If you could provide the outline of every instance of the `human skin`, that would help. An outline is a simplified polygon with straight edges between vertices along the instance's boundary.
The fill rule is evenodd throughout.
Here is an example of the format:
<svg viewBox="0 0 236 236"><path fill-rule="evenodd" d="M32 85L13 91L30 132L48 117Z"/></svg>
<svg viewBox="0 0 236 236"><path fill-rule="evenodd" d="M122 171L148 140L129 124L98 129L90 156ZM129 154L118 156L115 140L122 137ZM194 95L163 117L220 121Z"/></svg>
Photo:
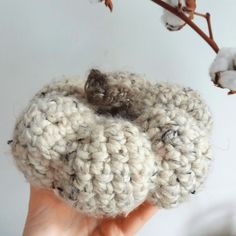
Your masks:
<svg viewBox="0 0 236 236"><path fill-rule="evenodd" d="M145 202L142 204L127 216L121 216L111 219L101 219L85 216L69 206L56 196L53 191L31 186L30 187L30 196L28 214L25 225L23 236L96 236L132 236L158 211L157 207Z"/></svg>

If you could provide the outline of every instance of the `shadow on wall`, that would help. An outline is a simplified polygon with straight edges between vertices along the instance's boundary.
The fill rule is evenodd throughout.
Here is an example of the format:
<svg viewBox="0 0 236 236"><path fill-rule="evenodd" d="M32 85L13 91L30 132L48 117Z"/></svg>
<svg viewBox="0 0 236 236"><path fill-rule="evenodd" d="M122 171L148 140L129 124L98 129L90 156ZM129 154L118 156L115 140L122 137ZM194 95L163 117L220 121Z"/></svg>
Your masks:
<svg viewBox="0 0 236 236"><path fill-rule="evenodd" d="M218 205L208 209L194 216L193 217L189 222L186 236L236 236L236 203L226 203L224 204Z"/></svg>

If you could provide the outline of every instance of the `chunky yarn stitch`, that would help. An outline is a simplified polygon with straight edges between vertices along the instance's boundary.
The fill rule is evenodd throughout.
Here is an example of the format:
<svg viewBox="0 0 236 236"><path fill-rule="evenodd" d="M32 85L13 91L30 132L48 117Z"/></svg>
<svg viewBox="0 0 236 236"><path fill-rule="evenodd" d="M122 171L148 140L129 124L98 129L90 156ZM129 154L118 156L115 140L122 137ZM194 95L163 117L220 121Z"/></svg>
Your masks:
<svg viewBox="0 0 236 236"><path fill-rule="evenodd" d="M14 158L18 167L24 174L27 180L32 184L54 190L58 196L80 211L93 216L114 216L122 214L127 214L143 202L147 200L161 207L167 208L175 206L184 201L188 196L197 192L206 178L211 158L209 139L212 126L212 119L208 108L197 93L191 89L164 83L152 83L135 74L126 72L102 73L97 70L91 70L87 80L81 79L70 79L54 82L46 86L34 96L29 105L22 113L17 120L11 145Z"/></svg>

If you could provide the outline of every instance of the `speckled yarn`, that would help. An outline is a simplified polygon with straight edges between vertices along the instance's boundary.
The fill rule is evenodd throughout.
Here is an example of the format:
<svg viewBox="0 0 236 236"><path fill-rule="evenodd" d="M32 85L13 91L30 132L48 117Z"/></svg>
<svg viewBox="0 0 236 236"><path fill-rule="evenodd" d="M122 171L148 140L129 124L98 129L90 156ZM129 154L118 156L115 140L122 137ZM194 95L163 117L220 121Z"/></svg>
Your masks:
<svg viewBox="0 0 236 236"><path fill-rule="evenodd" d="M92 70L87 79L66 79L52 83L46 86L34 96L29 105L22 113L17 120L11 145L14 158L18 167L24 174L27 180L34 185L53 189L59 197L80 211L93 216L115 216L121 214L127 214L146 200L165 208L172 207L183 201L190 195L195 193L203 183L208 172L211 156L209 140L212 124L211 116L208 108L197 93L190 89L164 83L152 83L133 73L124 72L102 73L96 70Z"/></svg>

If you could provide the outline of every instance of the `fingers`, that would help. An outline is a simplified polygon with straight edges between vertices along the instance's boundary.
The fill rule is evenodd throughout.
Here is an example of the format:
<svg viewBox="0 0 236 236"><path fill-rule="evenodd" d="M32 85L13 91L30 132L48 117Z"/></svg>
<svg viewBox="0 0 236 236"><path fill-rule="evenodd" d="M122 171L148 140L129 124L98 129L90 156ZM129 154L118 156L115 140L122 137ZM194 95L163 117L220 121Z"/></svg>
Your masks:
<svg viewBox="0 0 236 236"><path fill-rule="evenodd" d="M28 212L29 216L30 216L36 212L44 206L46 207L47 206L53 205L58 202L60 201L55 195L53 192L53 191L37 187L31 185L30 188L30 193L29 208Z"/></svg>
<svg viewBox="0 0 236 236"><path fill-rule="evenodd" d="M30 204L30 208L33 213L34 209L43 205L53 205L50 212L48 211L47 219L48 223L53 222L57 225L70 225L71 230L74 229L83 234L79 235L87 235L83 230L87 232L95 232L89 235L95 235L96 232L98 236L99 235L132 236L158 211L157 207L147 202L143 203L126 217L118 217L114 219L107 219L102 222L102 221L81 215L73 210L69 207L64 205L60 198L56 197L53 191L32 186L31 187ZM66 224L64 219L60 218L66 218ZM52 208L54 210L52 213ZM100 230L98 233L98 228ZM45 218L46 216L42 217ZM93 230L97 229L96 231Z"/></svg>
<svg viewBox="0 0 236 236"><path fill-rule="evenodd" d="M57 197L56 196L52 190L47 189L34 186L31 185L30 188L30 201L33 203L37 203L45 201L49 201L58 202L61 200Z"/></svg>
<svg viewBox="0 0 236 236"><path fill-rule="evenodd" d="M112 220L107 220L103 223L102 230L104 233L104 235L112 235L133 236L150 218L157 212L158 208L155 206L147 202L145 202L132 212L126 217L117 217L116 219ZM112 232L112 233L116 232L116 234L108 234L108 232Z"/></svg>
<svg viewBox="0 0 236 236"><path fill-rule="evenodd" d="M66 232L66 235L73 235L86 236L91 235L91 232L96 228L98 224L98 220L92 217L86 216L77 211L71 207L55 195L53 191L33 186L31 186L30 205L26 222L24 232L24 236L33 235L42 235L46 236L53 235L61 235L62 232ZM37 234L35 233L37 230Z"/></svg>
<svg viewBox="0 0 236 236"><path fill-rule="evenodd" d="M133 235L150 219L157 211L158 210L157 207L147 202L145 202L141 205L127 216L127 217L122 219L123 229L125 235Z"/></svg>

